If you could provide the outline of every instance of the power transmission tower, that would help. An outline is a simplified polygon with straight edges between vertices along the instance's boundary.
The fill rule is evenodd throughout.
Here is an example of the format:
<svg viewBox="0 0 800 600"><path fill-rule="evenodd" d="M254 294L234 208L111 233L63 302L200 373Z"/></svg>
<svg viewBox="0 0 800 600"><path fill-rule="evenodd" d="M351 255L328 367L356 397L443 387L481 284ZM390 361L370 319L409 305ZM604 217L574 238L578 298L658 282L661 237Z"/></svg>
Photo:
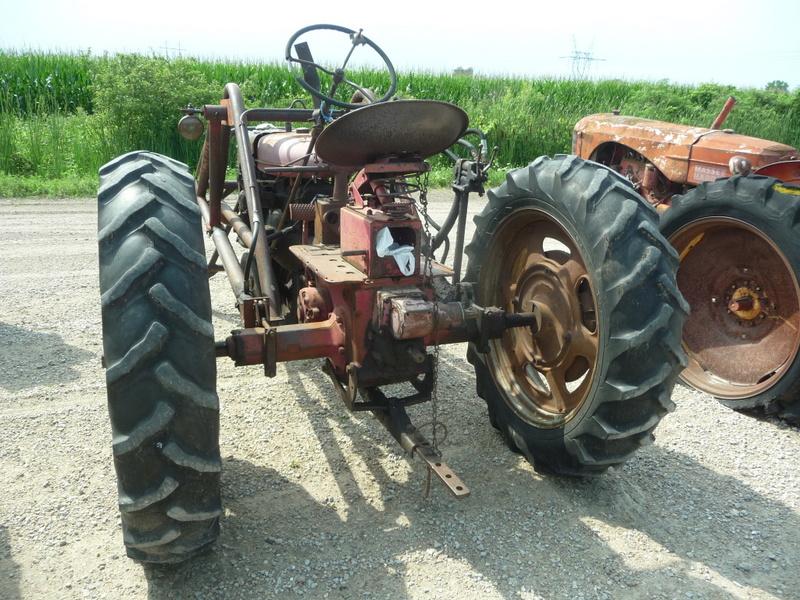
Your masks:
<svg viewBox="0 0 800 600"><path fill-rule="evenodd" d="M559 57L563 59L571 59L572 79L585 79L590 69L593 62L605 61L605 59L595 57L592 50L578 50L575 38L573 37L573 49L570 55Z"/></svg>
<svg viewBox="0 0 800 600"><path fill-rule="evenodd" d="M164 44L160 49L164 51L164 56L168 59L170 58L169 51L174 51L175 53L171 58L179 58L183 55L181 53L182 49L179 41L177 47L169 47L166 40Z"/></svg>

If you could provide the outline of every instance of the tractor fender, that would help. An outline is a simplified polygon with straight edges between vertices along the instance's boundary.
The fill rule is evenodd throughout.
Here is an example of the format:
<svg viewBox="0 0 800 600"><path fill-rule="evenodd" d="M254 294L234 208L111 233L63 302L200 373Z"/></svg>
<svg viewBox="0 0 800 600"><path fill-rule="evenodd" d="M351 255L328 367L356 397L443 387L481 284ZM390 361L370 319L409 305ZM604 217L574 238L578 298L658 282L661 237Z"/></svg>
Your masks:
<svg viewBox="0 0 800 600"><path fill-rule="evenodd" d="M574 148L582 158L590 159L609 145L616 145L631 149L652 163L671 182L683 185L687 180L691 148L706 129L644 119L610 114L597 114L585 117L576 124L573 139Z"/></svg>
<svg viewBox="0 0 800 600"><path fill-rule="evenodd" d="M784 183L797 186L800 186L800 159L781 161L769 164L754 170L754 174L762 175L778 179ZM796 192L800 195L800 189Z"/></svg>

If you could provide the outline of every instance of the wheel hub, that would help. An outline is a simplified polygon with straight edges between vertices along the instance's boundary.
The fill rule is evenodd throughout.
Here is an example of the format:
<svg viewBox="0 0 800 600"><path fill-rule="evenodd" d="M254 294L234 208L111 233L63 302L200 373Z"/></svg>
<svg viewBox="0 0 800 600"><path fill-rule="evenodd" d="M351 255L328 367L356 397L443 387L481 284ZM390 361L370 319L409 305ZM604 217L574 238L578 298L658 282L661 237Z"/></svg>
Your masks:
<svg viewBox="0 0 800 600"><path fill-rule="evenodd" d="M503 241L492 248L486 267L493 275L484 283L482 296L486 303L502 307L511 312L532 312L536 306L541 314L541 324L535 335L527 328L508 329L500 339L492 342L490 359L494 364L492 371L499 384L506 392L513 408L523 419L540 427L560 427L576 414L588 396L599 345L595 319L596 303L583 259L573 238L562 226L548 215L534 210L524 210L505 220L494 238Z"/></svg>
<svg viewBox="0 0 800 600"><path fill-rule="evenodd" d="M748 398L763 392L776 383L794 359L800 346L800 312L798 285L793 271L784 255L768 236L755 227L738 219L720 216L703 218L690 222L671 236L670 241L679 252L681 262L677 279L680 290L691 306L691 313L684 327L683 344L689 355L689 364L682 376L691 386L721 398L730 399Z"/></svg>
<svg viewBox="0 0 800 600"><path fill-rule="evenodd" d="M515 312L531 312L537 304L543 317L538 332L532 336L525 336L519 341L529 353L525 356L540 369L554 368L561 362L569 348L572 337L570 332L573 327L569 296L563 282L549 265L536 264L525 272L516 288L520 291L513 301Z"/></svg>
<svg viewBox="0 0 800 600"><path fill-rule="evenodd" d="M768 302L767 297L759 295L761 292L761 287L756 285L752 282L747 282L747 285L738 285L734 283L729 287L734 290L726 295L727 307L728 312L740 321L745 321L747 325L754 325L755 319L763 319L766 315L764 311L765 307L762 302Z"/></svg>

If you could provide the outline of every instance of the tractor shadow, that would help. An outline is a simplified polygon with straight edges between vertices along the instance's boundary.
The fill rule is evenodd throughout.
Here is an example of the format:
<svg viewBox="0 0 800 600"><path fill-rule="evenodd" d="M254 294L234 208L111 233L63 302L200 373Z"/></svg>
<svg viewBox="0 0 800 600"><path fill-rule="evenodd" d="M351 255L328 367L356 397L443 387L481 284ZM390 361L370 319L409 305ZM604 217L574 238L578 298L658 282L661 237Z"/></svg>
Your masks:
<svg viewBox="0 0 800 600"><path fill-rule="evenodd" d="M761 407L750 409L744 409L737 411L742 414L759 421L771 424L779 428L784 428L796 430L800 430L800 421L787 420L782 418L776 414Z"/></svg>
<svg viewBox="0 0 800 600"><path fill-rule="evenodd" d="M800 555L797 544L800 533L800 515L789 507L760 493L737 478L714 471L686 454L658 446L645 449L620 469L597 479L575 482L557 480L555 485L570 491L579 504L583 521L602 539L606 539L624 557L628 550L622 541L632 533L639 537L637 553L645 557L669 552L662 560L666 564L675 561L669 567L681 577L694 582L727 580L727 588L715 587L717 595L725 595L742 587L784 598L794 597L800 583L800 574L795 566Z"/></svg>
<svg viewBox="0 0 800 600"><path fill-rule="evenodd" d="M352 579L352 567L348 568L347 559L368 549L347 538L352 530L334 508L313 498L302 485L288 480L273 469L234 458L224 458L222 491L225 511L220 538L208 552L178 566L142 566L148 585L148 598L155 600L182 598L252 598L319 597L326 592L333 597L362 596ZM386 581L380 586L382 597L403 597L402 582ZM381 578L380 570L372 566L372 577Z"/></svg>
<svg viewBox="0 0 800 600"><path fill-rule="evenodd" d="M562 547L566 570L581 573L581 559L599 554L612 581L623 585L624 590L642 576L662 586L676 583L665 570L640 571L625 565L625 550L617 536L638 533L644 544L667 551L678 564L672 571L677 572L678 590L722 594L718 585L721 580L789 596L800 586L800 575L793 566L800 557L796 542L800 537L800 516L790 508L762 494L738 479L712 470L689 456L657 445L645 448L626 465L596 479L574 480L549 476L542 478L525 461L508 451L497 432L489 426L484 403L475 395L473 370L463 357L443 352L440 390L451 395L440 417L451 426L451 442L443 448L446 460L472 485L473 497L462 502L451 501L441 489L434 489L434 502L426 502L419 497L422 468L419 461L408 460L412 470L407 483L397 484L376 460L391 452L402 453L388 434L367 415L356 416L364 424L348 441L346 450L358 452L370 473L386 495L393 497L400 487L407 518L422 508L434 509L446 524L453 509L471 516L467 519L480 524L486 511L500 513L499 523L516 522L517 527L535 532L549 526L546 510L519 510L519 492L526 494L524 505L537 502L545 506L567 506L565 518L555 519L560 530L553 543L576 529L582 530L578 537L603 538L603 529L615 529L601 547L591 544L573 560L569 546ZM308 377L308 370L290 368L290 377L298 402L307 409L320 445L342 492L352 491L354 476L344 465L348 464L341 441L310 415L314 396L330 397L330 410L344 410L324 377ZM520 579L509 586L502 560L488 558L496 553L485 544L484 552L456 552L507 598L520 594ZM478 537L494 539L497 547L519 547L519 541L512 532L479 528ZM356 503L352 510L384 520L390 510L376 511L368 502ZM423 551L434 541L448 538L451 528L427 530L430 536L417 550ZM531 549L527 556L533 566L550 560L550 555ZM461 548L475 548L469 537L451 540ZM417 425L425 420L425 413L411 416ZM464 473L460 469L459 462L472 463ZM776 591L772 584L783 584L783 591ZM485 450L477 457L473 448Z"/></svg>
<svg viewBox="0 0 800 600"><path fill-rule="evenodd" d="M9 600L16 600L21 597L19 587L19 566L13 561L12 557L8 531L5 526L0 525L0 597Z"/></svg>
<svg viewBox="0 0 800 600"><path fill-rule="evenodd" d="M0 389L13 392L42 385L61 384L79 379L81 375L75 366L94 357L94 353L66 343L59 334L34 331L6 323L0 322Z"/></svg>
<svg viewBox="0 0 800 600"><path fill-rule="evenodd" d="M232 326L233 329L237 329L242 327L240 316L236 313L232 313L229 311L223 311L212 308L212 317L215 322L222 322L226 324L225 327Z"/></svg>
<svg viewBox="0 0 800 600"><path fill-rule="evenodd" d="M367 414L339 419L344 410L326 378L303 362L286 368L296 404L304 410L326 464L318 465L331 482L306 488L301 475L289 475L255 462L229 457L224 460L223 495L226 509L221 538L209 553L177 568L146 568L150 598L199 597L254 598L318 597L341 598L389 598L538 597L549 598L604 597L662 598L751 596L792 597L800 584L797 562L800 519L795 511L767 497L736 478L713 471L687 455L655 445L645 448L623 467L594 480L576 480L541 476L508 450L487 422L485 406L474 395L471 368L461 357L443 354L440 413L452 430L443 450L447 460L472 489L472 496L460 502L452 500L435 483L430 498L421 498L423 471L419 462L407 460L407 479L386 465L391 454L402 454L382 427ZM287 452L291 452L291 440L284 441Z"/></svg>

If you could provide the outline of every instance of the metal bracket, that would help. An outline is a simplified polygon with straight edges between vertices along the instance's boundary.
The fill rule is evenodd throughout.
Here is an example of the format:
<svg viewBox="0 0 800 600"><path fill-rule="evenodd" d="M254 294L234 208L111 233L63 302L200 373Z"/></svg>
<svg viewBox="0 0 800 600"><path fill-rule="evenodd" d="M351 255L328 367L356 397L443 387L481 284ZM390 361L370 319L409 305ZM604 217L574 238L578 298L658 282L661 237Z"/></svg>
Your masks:
<svg viewBox="0 0 800 600"><path fill-rule="evenodd" d="M387 397L378 387L364 388L360 390L368 399L363 402L356 402L358 391L358 366L352 362L348 367L348 383L346 387L339 381L330 362L325 361L322 371L330 376L338 393L350 411L371 411L376 418L411 456L416 455L425 462L430 474L434 474L455 498L464 498L471 493L466 485L442 459L442 455L417 429L411 422L405 407L429 400L433 385L433 377L432 368L428 369L422 380L413 380L409 382L418 392L402 398ZM432 367L432 363L428 354L428 363Z"/></svg>
<svg viewBox="0 0 800 600"><path fill-rule="evenodd" d="M353 412L376 411L386 410L389 405L393 403L404 407L429 401L433 385L433 365L431 355L426 355L425 371L422 380L416 379L408 381L415 389L417 393L400 398L387 397L378 386L370 387L359 387L358 371L359 367L354 363L349 364L347 368L348 380L347 385L343 384L337 376L330 362L326 360L323 365L322 369L331 379L337 392L347 408ZM358 401L359 392L367 398L363 401Z"/></svg>
<svg viewBox="0 0 800 600"><path fill-rule="evenodd" d="M434 474L451 494L458 499L462 499L470 495L470 491L464 483L442 459L441 453L433 447L427 439L422 436L410 420L404 406L391 402L384 410L373 412L378 420L410 455L416 455L424 461L430 472Z"/></svg>
<svg viewBox="0 0 800 600"><path fill-rule="evenodd" d="M264 334L264 343L263 354L264 374L268 377L276 377L277 353L277 338L275 328L266 328Z"/></svg>
<svg viewBox="0 0 800 600"><path fill-rule="evenodd" d="M353 412L358 392L357 377L357 370L352 363L347 366L348 380L348 385L344 386L339 380L330 361L325 360L322 367L323 372L331 378L335 389L347 408Z"/></svg>

